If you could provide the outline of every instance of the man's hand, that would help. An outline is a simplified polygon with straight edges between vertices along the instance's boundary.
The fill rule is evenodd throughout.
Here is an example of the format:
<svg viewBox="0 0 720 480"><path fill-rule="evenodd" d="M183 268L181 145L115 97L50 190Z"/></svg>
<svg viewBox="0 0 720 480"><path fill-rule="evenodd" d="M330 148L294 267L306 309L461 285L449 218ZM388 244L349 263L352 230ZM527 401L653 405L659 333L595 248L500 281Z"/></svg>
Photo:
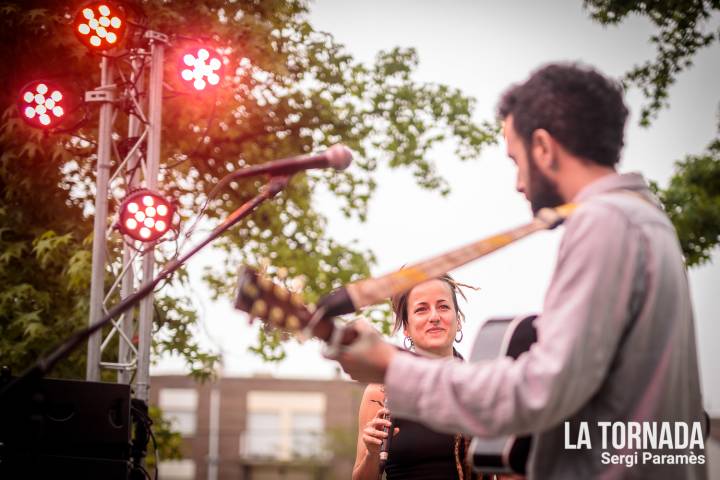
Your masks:
<svg viewBox="0 0 720 480"><path fill-rule="evenodd" d="M341 351L335 359L340 363L344 371L357 381L371 383L383 383L386 371L393 357L399 352L395 347L384 341L380 335L370 324L367 320L359 319L350 325L359 332L359 337L356 342Z"/></svg>

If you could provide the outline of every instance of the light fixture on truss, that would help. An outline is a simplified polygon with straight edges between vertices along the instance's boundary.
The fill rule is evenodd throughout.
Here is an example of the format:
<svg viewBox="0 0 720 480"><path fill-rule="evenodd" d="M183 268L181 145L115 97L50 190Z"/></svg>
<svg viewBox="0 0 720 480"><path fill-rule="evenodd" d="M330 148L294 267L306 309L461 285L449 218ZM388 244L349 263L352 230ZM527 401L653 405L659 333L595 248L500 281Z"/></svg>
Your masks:
<svg viewBox="0 0 720 480"><path fill-rule="evenodd" d="M48 129L56 126L66 119L68 101L62 87L55 83L43 80L36 80L27 84L21 89L17 105L22 119L30 125L37 128Z"/></svg>
<svg viewBox="0 0 720 480"><path fill-rule="evenodd" d="M152 242L163 236L172 226L172 221L175 210L173 204L159 194L147 189L140 189L132 192L124 199L119 208L118 228L124 234L136 240L144 242Z"/></svg>
<svg viewBox="0 0 720 480"><path fill-rule="evenodd" d="M77 37L85 46L94 51L103 51L117 47L125 35L127 19L124 10L112 2L104 1L95 1L87 3L79 9L75 16L73 24L74 31Z"/></svg>
<svg viewBox="0 0 720 480"><path fill-rule="evenodd" d="M220 83L223 73L223 63L222 56L213 49L205 46L195 46L185 50L180 56L178 62L178 69L181 80L185 87L199 92L217 87Z"/></svg>

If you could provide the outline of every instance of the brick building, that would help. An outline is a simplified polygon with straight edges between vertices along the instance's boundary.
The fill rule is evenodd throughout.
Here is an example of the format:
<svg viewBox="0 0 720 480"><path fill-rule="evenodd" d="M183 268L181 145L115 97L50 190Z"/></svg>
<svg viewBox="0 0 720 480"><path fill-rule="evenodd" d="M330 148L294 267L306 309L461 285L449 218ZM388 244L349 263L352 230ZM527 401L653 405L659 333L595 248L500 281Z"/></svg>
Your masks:
<svg viewBox="0 0 720 480"><path fill-rule="evenodd" d="M237 479L248 480L282 479L293 480L325 480L350 478L354 459L357 434L357 414L364 386L347 380L312 380L278 379L269 377L227 378L201 384L186 376L152 376L151 404L160 406L167 417L172 419L175 429L182 433L184 440L184 460L160 463L161 478L168 480L194 479L223 480Z"/></svg>

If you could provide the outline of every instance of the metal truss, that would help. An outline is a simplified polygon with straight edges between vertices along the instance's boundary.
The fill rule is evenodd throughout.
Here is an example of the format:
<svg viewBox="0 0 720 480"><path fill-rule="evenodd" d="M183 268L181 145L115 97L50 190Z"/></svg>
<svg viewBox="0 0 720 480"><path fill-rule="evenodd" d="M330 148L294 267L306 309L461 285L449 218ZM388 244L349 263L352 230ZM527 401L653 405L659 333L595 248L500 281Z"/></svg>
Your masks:
<svg viewBox="0 0 720 480"><path fill-rule="evenodd" d="M158 32L146 31L147 47L132 49L120 58L103 57L101 67L101 86L95 90L86 92L85 102L101 102L98 137L96 191L89 324L97 323L115 303L135 292L139 286L153 278L155 249L153 244L142 244L125 237L122 246L122 262L116 261L110 252L117 251L118 242L114 214L109 221L108 208L109 200L138 188L157 189L160 151L164 52L168 37ZM153 308L153 296L149 295L140 302L137 320L133 308L114 320L104 339L99 331L88 339L86 380L99 381L101 369L116 370L118 383L135 383L135 397L147 402L149 398L149 372ZM127 114L127 134L123 135L113 130L121 107ZM115 362L103 358L103 353L117 341L118 356ZM117 166L111 176L113 160Z"/></svg>

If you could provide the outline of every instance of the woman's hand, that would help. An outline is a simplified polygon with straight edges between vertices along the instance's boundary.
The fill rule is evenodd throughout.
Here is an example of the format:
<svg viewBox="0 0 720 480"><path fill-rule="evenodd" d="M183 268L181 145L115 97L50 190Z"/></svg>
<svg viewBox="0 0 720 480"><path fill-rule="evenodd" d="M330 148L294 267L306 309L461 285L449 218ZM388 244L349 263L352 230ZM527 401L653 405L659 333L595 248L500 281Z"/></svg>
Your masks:
<svg viewBox="0 0 720 480"><path fill-rule="evenodd" d="M389 414L389 410L385 408L379 408L374 417L368 421L363 430L362 439L370 455L378 455L379 453L382 442L388 435L383 429L391 427L391 422L385 417ZM399 428L395 427L394 436L399 432Z"/></svg>

